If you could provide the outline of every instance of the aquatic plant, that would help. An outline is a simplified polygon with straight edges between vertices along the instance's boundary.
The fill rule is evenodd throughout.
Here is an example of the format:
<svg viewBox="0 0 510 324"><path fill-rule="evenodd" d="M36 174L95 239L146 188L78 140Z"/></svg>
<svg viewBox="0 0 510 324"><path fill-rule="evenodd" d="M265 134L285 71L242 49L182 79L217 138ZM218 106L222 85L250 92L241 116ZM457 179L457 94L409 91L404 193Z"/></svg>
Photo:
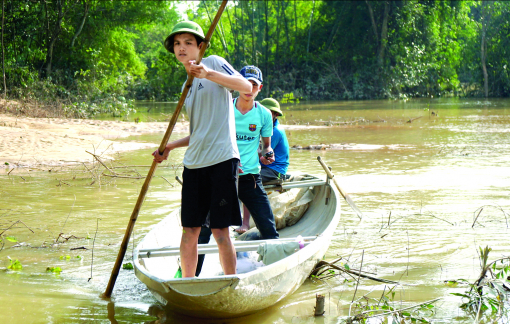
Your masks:
<svg viewBox="0 0 510 324"><path fill-rule="evenodd" d="M130 262L126 263L123 264L123 269L129 270L133 270L134 268L132 263Z"/></svg>
<svg viewBox="0 0 510 324"><path fill-rule="evenodd" d="M21 270L22 270L23 267L20 261L17 259L14 260L9 257L8 258L10 262L10 264L11 265L7 266L7 269L16 271Z"/></svg>
<svg viewBox="0 0 510 324"><path fill-rule="evenodd" d="M435 315L435 309L433 303L441 298L439 298L419 304L406 307L400 309L395 307L395 291L397 284L386 291L386 287L379 299L371 298L364 296L359 299L355 302L351 303L350 314L357 314L353 316L349 316L345 323L370 323L371 318L376 318L382 323L431 323L431 321L428 317Z"/></svg>
<svg viewBox="0 0 510 324"><path fill-rule="evenodd" d="M50 273L60 274L62 271L63 270L59 267L47 267L46 272L52 272Z"/></svg>
<svg viewBox="0 0 510 324"><path fill-rule="evenodd" d="M508 300L508 294L510 287L506 282L509 278L510 270L510 258L502 258L488 263L488 255L492 249L487 246L483 249L479 247L481 267L481 272L479 278L473 283L461 278L457 281L465 283L469 286L469 289L463 293L452 293L452 295L462 297L463 302L460 306L468 315L474 317L475 322L497 322L509 311L504 307Z"/></svg>

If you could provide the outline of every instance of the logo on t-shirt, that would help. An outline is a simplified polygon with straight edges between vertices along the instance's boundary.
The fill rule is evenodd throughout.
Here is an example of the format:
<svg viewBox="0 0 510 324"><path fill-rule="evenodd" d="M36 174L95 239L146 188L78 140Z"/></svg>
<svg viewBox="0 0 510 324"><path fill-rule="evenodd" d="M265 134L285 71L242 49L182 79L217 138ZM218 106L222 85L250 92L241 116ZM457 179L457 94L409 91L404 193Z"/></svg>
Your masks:
<svg viewBox="0 0 510 324"><path fill-rule="evenodd" d="M257 125L255 124L249 124L249 130L253 132L256 131L257 127Z"/></svg>
<svg viewBox="0 0 510 324"><path fill-rule="evenodd" d="M204 86L200 83L199 83L198 88L197 92L198 91L204 88Z"/></svg>
<svg viewBox="0 0 510 324"><path fill-rule="evenodd" d="M251 136L243 135L236 134L236 140L239 141L252 141L256 138L255 136Z"/></svg>

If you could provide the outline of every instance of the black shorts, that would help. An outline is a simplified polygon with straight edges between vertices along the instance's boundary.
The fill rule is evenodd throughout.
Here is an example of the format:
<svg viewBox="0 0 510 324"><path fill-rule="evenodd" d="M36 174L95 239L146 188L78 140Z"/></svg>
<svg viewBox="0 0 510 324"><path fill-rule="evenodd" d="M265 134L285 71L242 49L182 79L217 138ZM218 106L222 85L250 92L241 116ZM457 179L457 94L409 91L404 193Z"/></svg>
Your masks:
<svg viewBox="0 0 510 324"><path fill-rule="evenodd" d="M239 159L231 159L211 166L195 169L189 169L184 166L181 206L181 221L183 227L200 227L205 224L208 213L210 212L209 224L210 228L224 228L234 225L242 225L242 220L238 200L237 187Z"/></svg>

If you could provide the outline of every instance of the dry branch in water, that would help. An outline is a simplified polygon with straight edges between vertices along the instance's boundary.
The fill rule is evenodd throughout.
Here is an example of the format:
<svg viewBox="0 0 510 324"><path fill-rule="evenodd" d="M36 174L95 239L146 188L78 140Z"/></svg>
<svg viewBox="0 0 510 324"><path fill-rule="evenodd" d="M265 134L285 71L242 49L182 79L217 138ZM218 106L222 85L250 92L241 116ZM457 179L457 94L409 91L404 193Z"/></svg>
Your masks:
<svg viewBox="0 0 510 324"><path fill-rule="evenodd" d="M137 171L133 169L133 173L137 173L137 176L126 175L120 174L112 170L116 167L109 168L100 158L101 157L97 155L88 151L85 152L88 153L92 155L106 170L110 172L110 174L102 173L101 175L114 178L118 178L139 179L143 179L146 177L141 176ZM126 168L129 166L123 166Z"/></svg>
<svg viewBox="0 0 510 324"><path fill-rule="evenodd" d="M355 280L359 280L359 276L360 277L372 280L379 282L391 284L397 284L399 283L391 280L378 278L365 274L360 270L352 269L348 269L335 265L339 261L343 258L339 258L331 262L324 261L320 261L309 276L314 277L321 280L326 280L339 275L343 273L347 274ZM332 274L329 270L338 270L340 274Z"/></svg>
<svg viewBox="0 0 510 324"><path fill-rule="evenodd" d="M26 225L23 221L19 220L12 224L7 228L0 233L0 239L4 233L5 233L15 225L19 223L23 224L25 227L33 233L35 233L31 228ZM5 243L5 240L1 239L2 245L0 249L0 251L2 251L4 247Z"/></svg>
<svg viewBox="0 0 510 324"><path fill-rule="evenodd" d="M8 230L14 226L15 225L19 223L23 224L25 227L33 233L36 233L22 221L20 220L19 220L15 222L10 226L6 229L1 232L0 235L1 236Z"/></svg>
<svg viewBox="0 0 510 324"><path fill-rule="evenodd" d="M497 209L501 211L503 214L505 218L506 226L508 229L508 221L507 214L501 206L497 205L485 205L478 208L474 211L474 220L472 224L472 228L474 228L475 224L476 224L479 217L482 212L485 208L486 207L492 207Z"/></svg>

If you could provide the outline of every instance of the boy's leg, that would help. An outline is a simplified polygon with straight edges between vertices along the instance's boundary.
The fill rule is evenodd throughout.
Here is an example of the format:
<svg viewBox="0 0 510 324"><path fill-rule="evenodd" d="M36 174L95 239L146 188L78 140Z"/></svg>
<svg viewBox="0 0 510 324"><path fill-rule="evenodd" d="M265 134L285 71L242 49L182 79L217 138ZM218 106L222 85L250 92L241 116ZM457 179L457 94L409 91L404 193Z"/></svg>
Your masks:
<svg viewBox="0 0 510 324"><path fill-rule="evenodd" d="M237 192L237 183L238 161L236 158L220 163L211 167L211 197L209 209L210 211L210 227L218 245L220 260L225 274L235 274L236 270L236 256L234 247L229 235L229 226L234 225L241 225L242 222Z"/></svg>
<svg viewBox="0 0 510 324"><path fill-rule="evenodd" d="M181 221L183 228L183 233L181 239L181 244L180 248L182 277L191 277L195 276L197 261L198 239L202 226L206 220L209 202L211 198L210 187L210 182L207 176L208 171L207 168L195 169L189 169L185 167L183 171L183 180L181 206Z"/></svg>
<svg viewBox="0 0 510 324"><path fill-rule="evenodd" d="M218 245L219 254L220 262L222 266L225 275L236 274L236 255L235 248L230 238L229 227L225 228L217 229L215 228L211 229L214 237Z"/></svg>
<svg viewBox="0 0 510 324"><path fill-rule="evenodd" d="M249 222L250 218L250 213L247 207L243 204L243 221L241 227L236 228L235 231L240 234L242 234L249 230L250 226Z"/></svg>
<svg viewBox="0 0 510 324"><path fill-rule="evenodd" d="M198 244L208 244L210 240L210 237L212 234L210 227L202 226L199 236L198 240ZM195 276L198 277L201 272L201 271L205 257L205 254L199 254L198 257L197 268L196 266Z"/></svg>
<svg viewBox="0 0 510 324"><path fill-rule="evenodd" d="M274 216L266 193L262 185L259 174L247 174L239 177L239 198L249 210L254 221L263 239L275 239L279 238L274 219Z"/></svg>
<svg viewBox="0 0 510 324"><path fill-rule="evenodd" d="M181 263L182 277L194 277L197 264L198 251L198 237L200 233L201 227L183 227L183 233L181 238L180 251Z"/></svg>

